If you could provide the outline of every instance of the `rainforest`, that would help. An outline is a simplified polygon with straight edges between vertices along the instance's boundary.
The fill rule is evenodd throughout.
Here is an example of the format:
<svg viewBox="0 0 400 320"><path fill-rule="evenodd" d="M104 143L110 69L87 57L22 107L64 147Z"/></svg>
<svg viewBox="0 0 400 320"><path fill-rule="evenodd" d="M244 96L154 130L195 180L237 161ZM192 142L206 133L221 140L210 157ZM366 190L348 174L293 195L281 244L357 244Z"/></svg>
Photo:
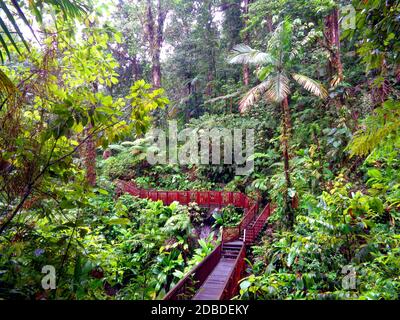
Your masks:
<svg viewBox="0 0 400 320"><path fill-rule="evenodd" d="M0 300L399 300L400 291L400 0L7 0L0 0ZM178 315L182 307L169 306ZM157 313L168 307L157 304Z"/></svg>

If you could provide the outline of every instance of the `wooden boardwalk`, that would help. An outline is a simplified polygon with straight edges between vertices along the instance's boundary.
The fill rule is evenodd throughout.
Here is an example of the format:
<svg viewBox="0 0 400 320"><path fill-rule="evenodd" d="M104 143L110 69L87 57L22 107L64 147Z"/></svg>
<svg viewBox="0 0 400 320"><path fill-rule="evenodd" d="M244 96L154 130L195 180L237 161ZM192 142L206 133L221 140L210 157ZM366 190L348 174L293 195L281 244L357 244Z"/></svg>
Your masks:
<svg viewBox="0 0 400 320"><path fill-rule="evenodd" d="M239 241L235 241L224 244L221 258L218 263L207 278L203 284L199 289L196 294L191 300L220 300L223 295L226 288L227 283L236 265L238 256L241 248L243 246L243 242Z"/></svg>
<svg viewBox="0 0 400 320"><path fill-rule="evenodd" d="M206 280L205 282L200 288L192 300L219 300L222 295L225 288L225 284L228 276L232 271L235 265L235 259L222 258Z"/></svg>
<svg viewBox="0 0 400 320"><path fill-rule="evenodd" d="M225 236L222 230L222 242L213 251L191 270L165 295L164 300L223 300L230 299L239 293L238 284L245 271L246 246L255 242L271 213L271 204L267 204L259 215L259 202L239 192L211 191L164 191L140 189L130 182L120 181L117 184L118 195L126 192L138 197L150 199L154 201L160 200L167 205L175 201L185 205L195 201L200 206L211 209L220 208L230 204L244 209L245 213L239 224Z"/></svg>

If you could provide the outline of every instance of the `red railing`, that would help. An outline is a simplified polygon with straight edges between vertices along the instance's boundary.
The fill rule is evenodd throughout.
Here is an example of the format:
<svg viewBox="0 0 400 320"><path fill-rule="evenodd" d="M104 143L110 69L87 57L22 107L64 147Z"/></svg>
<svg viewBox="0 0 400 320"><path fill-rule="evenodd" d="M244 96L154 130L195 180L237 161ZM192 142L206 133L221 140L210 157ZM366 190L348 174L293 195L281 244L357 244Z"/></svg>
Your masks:
<svg viewBox="0 0 400 320"><path fill-rule="evenodd" d="M177 201L185 205L195 201L199 206L208 207L220 207L229 205L233 205L236 207L247 209L257 201L240 192L212 191L163 191L140 189L138 188L132 183L124 181L120 181L117 183L118 193L126 192L134 196L150 199L154 201L161 200L164 204L168 205L175 201Z"/></svg>
<svg viewBox="0 0 400 320"><path fill-rule="evenodd" d="M231 205L245 209L244 215L238 226L234 228L236 240L242 232L244 238L244 242L236 259L235 264L224 285L224 290L219 300L230 299L238 293L238 282L242 278L245 268L246 244L253 243L256 238L264 226L271 213L271 207L269 203L257 217L259 206L257 201L239 192L209 191L163 191L139 189L132 183L123 181L119 181L117 185L118 193L126 192L132 195L142 198L147 198L155 201L160 200L167 205L175 201L185 205L194 202L203 207L220 207ZM209 275L221 259L222 245L218 245L208 256L183 277L165 296L163 300L179 300L190 299L203 284Z"/></svg>
<svg viewBox="0 0 400 320"><path fill-rule="evenodd" d="M249 228L249 226L257 216L259 208L258 202L244 194L239 192L213 191L164 191L140 189L135 186L132 182L118 181L117 185L118 193L126 192L134 196L150 199L154 201L161 200L164 204L168 205L175 201L185 205L189 204L191 202L196 202L199 206L206 207L221 207L231 205L244 209L244 215L241 221L237 227L237 238L246 229L248 241L253 241L257 234L257 230L253 228ZM263 217L263 213L257 218L259 219Z"/></svg>
<svg viewBox="0 0 400 320"><path fill-rule="evenodd" d="M250 223L252 221L253 221L258 212L258 205L256 202L251 208L246 210L245 213L244 217L243 217L238 226L239 230L239 233L242 233L247 227Z"/></svg>
<svg viewBox="0 0 400 320"><path fill-rule="evenodd" d="M233 297L238 294L239 288L238 284L243 275L245 271L245 261L246 251L245 244L243 244L239 253L236 259L234 267L227 279L224 286L224 290L222 294L218 300L227 300Z"/></svg>
<svg viewBox="0 0 400 320"><path fill-rule="evenodd" d="M190 299L201 286L218 263L221 257L222 245L220 244L203 260L183 277L165 296L162 300L185 300Z"/></svg>
<svg viewBox="0 0 400 320"><path fill-rule="evenodd" d="M245 243L250 243L254 242L256 238L264 226L267 220L271 213L271 208L270 204L268 204L254 222L253 224L246 228L245 233Z"/></svg>

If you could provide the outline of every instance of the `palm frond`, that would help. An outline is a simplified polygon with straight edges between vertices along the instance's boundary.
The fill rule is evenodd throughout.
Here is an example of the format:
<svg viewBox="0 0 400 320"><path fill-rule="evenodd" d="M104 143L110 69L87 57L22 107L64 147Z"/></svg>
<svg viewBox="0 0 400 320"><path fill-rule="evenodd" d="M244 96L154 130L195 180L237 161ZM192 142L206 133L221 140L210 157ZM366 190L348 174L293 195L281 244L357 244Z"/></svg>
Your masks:
<svg viewBox="0 0 400 320"><path fill-rule="evenodd" d="M289 80L287 76L285 74L281 73L277 73L274 77L271 77L271 85L267 91L266 91L265 95L268 100L279 103L282 101L289 95L290 91L289 84Z"/></svg>
<svg viewBox="0 0 400 320"><path fill-rule="evenodd" d="M18 15L29 29L34 36L36 40L38 40L36 36L34 31L33 30L31 25L25 15L18 3L17 0L11 0L11 2L13 5L18 14Z"/></svg>
<svg viewBox="0 0 400 320"><path fill-rule="evenodd" d="M246 111L252 107L262 96L269 88L271 86L271 82L268 77L268 79L262 82L247 92L246 94L241 100L239 104L239 109L242 113Z"/></svg>
<svg viewBox="0 0 400 320"><path fill-rule="evenodd" d="M61 11L64 15L64 19L71 18L75 18L79 17L87 11L87 7L83 4L83 1L79 0L42 0L43 3L46 3Z"/></svg>
<svg viewBox="0 0 400 320"><path fill-rule="evenodd" d="M229 58L229 63L234 64L247 64L260 65L271 64L275 63L275 59L269 54L255 49L253 49L249 46L245 44L241 44L234 46L231 52L231 56Z"/></svg>
<svg viewBox="0 0 400 320"><path fill-rule="evenodd" d="M19 48L16 43L13 36L12 35L4 20L0 17L0 30L2 30L18 53L20 53ZM2 45L3 47L3 43L2 41ZM7 48L7 44L5 44L6 46Z"/></svg>
<svg viewBox="0 0 400 320"><path fill-rule="evenodd" d="M8 39L11 44L7 43L3 37L0 38L0 58L3 64L4 62L4 51L10 59L9 45L13 46L18 53L20 53L20 49L17 44L17 40L21 41L29 52L29 46L26 41L24 36L21 31L15 17L19 17L23 22L31 31L35 38L37 38L25 14L18 1L19 0L10 0L12 5L11 5L4 0L0 0L0 5L1 11L5 13L4 17L0 17L0 31L2 31ZM40 0L34 2L30 0L28 5L29 9L34 15L37 21L42 22L42 17L41 9L45 3L46 4L63 13L65 19L79 17L88 10L81 0ZM11 10L12 7L14 11Z"/></svg>
<svg viewBox="0 0 400 320"><path fill-rule="evenodd" d="M292 74L293 79L297 82L306 90L310 92L316 96L321 98L324 99L328 96L328 93L324 86L317 81L310 78L304 75L298 74Z"/></svg>
<svg viewBox="0 0 400 320"><path fill-rule="evenodd" d="M239 96L242 93L239 91L237 91L226 95L213 98L203 102L205 103L203 104L210 104L223 100L225 100Z"/></svg>
<svg viewBox="0 0 400 320"><path fill-rule="evenodd" d="M11 24L26 48L29 52L29 47L24 38L16 21L14 18L13 14L11 12L8 8L3 0L0 0L0 8L2 9L5 14L7 18L9 23ZM12 42L18 52L18 48L15 44L13 40L14 40L10 35L10 33L4 21L1 25L3 30L7 35Z"/></svg>
<svg viewBox="0 0 400 320"><path fill-rule="evenodd" d="M291 52L289 54L289 59L292 60L296 58L299 54L300 50L297 48L292 48Z"/></svg>

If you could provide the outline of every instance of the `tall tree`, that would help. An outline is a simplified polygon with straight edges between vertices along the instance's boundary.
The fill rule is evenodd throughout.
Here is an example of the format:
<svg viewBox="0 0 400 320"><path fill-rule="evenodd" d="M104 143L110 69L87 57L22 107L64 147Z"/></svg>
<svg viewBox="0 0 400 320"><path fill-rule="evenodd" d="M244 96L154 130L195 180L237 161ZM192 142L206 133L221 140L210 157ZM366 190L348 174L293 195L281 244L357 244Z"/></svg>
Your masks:
<svg viewBox="0 0 400 320"><path fill-rule="evenodd" d="M84 131L84 137L88 137L86 141L82 146L84 166L86 171L86 179L87 183L91 186L96 186L96 146L95 137L89 133L93 130L93 126L91 122L89 122ZM98 83L94 81L92 88L94 94L98 93ZM96 108L96 104L91 104L90 109L92 114L94 113Z"/></svg>
<svg viewBox="0 0 400 320"><path fill-rule="evenodd" d="M121 42L109 47L113 54L113 55L120 65L118 69L119 76L119 83L113 86L113 94L127 94L132 83L145 77L144 68L147 62L146 60L144 46L142 34L142 26L136 16L138 11L126 0L119 0L118 4L115 11L112 16L116 28L121 34Z"/></svg>
<svg viewBox="0 0 400 320"><path fill-rule="evenodd" d="M216 76L216 56L215 52L218 44L214 41L216 37L216 31L215 26L213 20L213 12L212 14L213 6L213 0L204 0L204 8L200 12L200 22L204 27L204 38L208 40L208 44L204 48L208 63L207 66L207 83L205 93L207 96L211 96L213 92L213 82Z"/></svg>
<svg viewBox="0 0 400 320"><path fill-rule="evenodd" d="M163 0L158 0L154 1L150 0L147 0L145 7L145 16L142 22L144 30L144 35L149 47L149 51L151 60L151 69L152 83L155 88L161 87L161 63L160 61L161 51L164 39L164 26L166 17L169 9Z"/></svg>
<svg viewBox="0 0 400 320"><path fill-rule="evenodd" d="M249 85L250 77L250 69L248 64L244 64L243 67L243 81L244 85L248 86ZM247 25L248 19L247 14L248 16L249 10L249 8L250 0L244 0L243 9L243 15L245 23L245 25ZM243 42L248 45L250 44L250 37L249 32L245 32L244 35L244 40Z"/></svg>
<svg viewBox="0 0 400 320"><path fill-rule="evenodd" d="M324 36L326 44L326 47L329 52L330 58L329 56L328 72L330 79L330 84L333 88L343 80L343 68L340 55L340 40L339 21L339 17L338 8L334 8L326 18L325 16L325 27Z"/></svg>
<svg viewBox="0 0 400 320"><path fill-rule="evenodd" d="M258 73L259 79L262 82L250 90L242 99L239 106L241 112L244 112L251 107L259 100L263 97L269 102L280 105L282 118L282 136L281 134L284 168L284 172L286 183L286 191L284 195L284 204L288 222L288 226L292 228L294 221L294 212L289 194L292 184L290 173L290 146L289 142L291 129L291 117L289 105L290 85L290 79L292 79L308 91L317 96L323 98L327 97L327 91L320 83L304 75L296 73L294 69L294 60L298 51L293 49L292 38L292 26L290 22L284 21L275 30L268 44L268 51L264 52L253 49L247 45L243 44L235 46L229 62L239 64L249 64L256 65L260 69Z"/></svg>

